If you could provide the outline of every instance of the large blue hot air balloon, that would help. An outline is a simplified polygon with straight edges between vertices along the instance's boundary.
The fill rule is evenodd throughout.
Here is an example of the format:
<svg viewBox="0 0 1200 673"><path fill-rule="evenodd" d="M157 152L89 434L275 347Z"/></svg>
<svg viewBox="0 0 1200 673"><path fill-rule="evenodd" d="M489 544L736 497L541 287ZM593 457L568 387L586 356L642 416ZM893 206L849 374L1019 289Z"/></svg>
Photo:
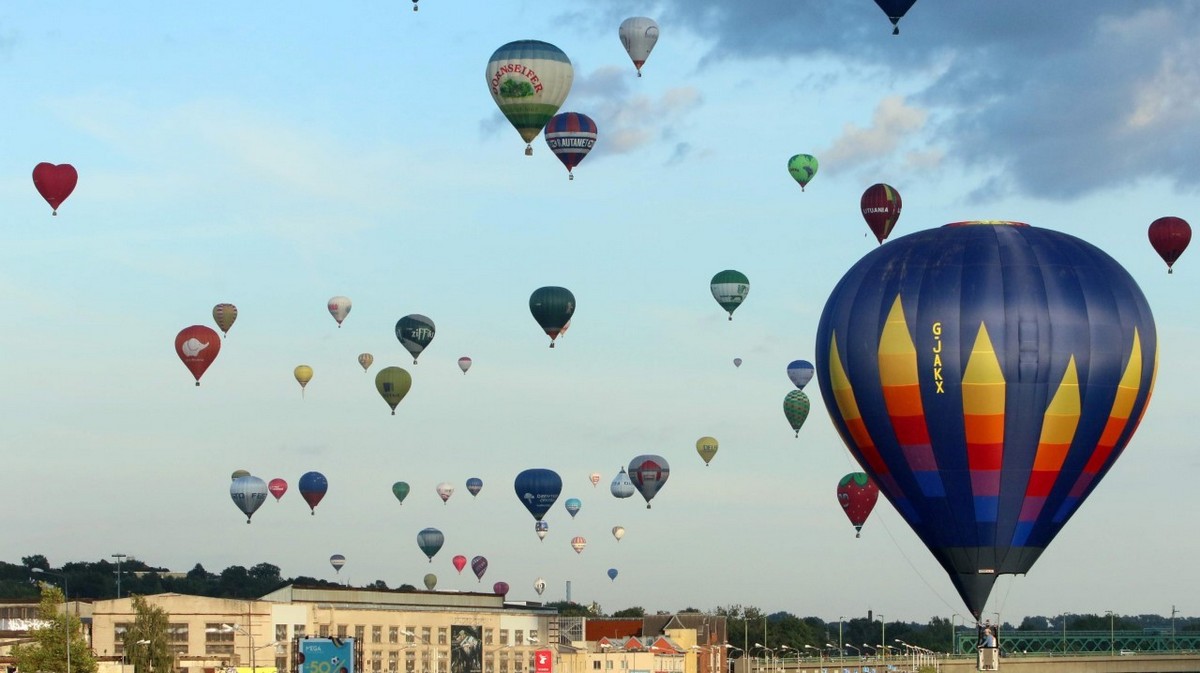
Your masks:
<svg viewBox="0 0 1200 673"><path fill-rule="evenodd" d="M435 528L429 527L420 531L417 536L417 543L422 552L426 555L431 563L433 556L437 554L444 544L444 536L442 532Z"/></svg>
<svg viewBox="0 0 1200 673"><path fill-rule="evenodd" d="M647 509L650 509L650 502L667 481L670 471L669 465L664 457L656 455L641 455L634 458L629 464L628 475L636 489L641 493L647 504Z"/></svg>
<svg viewBox="0 0 1200 673"><path fill-rule="evenodd" d="M907 11L915 4L916 0L875 0L876 4L885 12L894 27L893 35L899 35L898 22L903 18Z"/></svg>
<svg viewBox="0 0 1200 673"><path fill-rule="evenodd" d="M252 515L266 500L268 493L267 484L260 478L249 475L244 475L232 480L230 488L230 496L234 503L247 517L247 523L250 523Z"/></svg>
<svg viewBox="0 0 1200 673"><path fill-rule="evenodd" d="M814 364L805 360L795 360L788 364L787 369L787 375L792 382L797 388L802 390L811 380L815 371Z"/></svg>
<svg viewBox="0 0 1200 673"><path fill-rule="evenodd" d="M466 480L466 487L473 497L477 496L483 486L483 482L481 478L473 477Z"/></svg>
<svg viewBox="0 0 1200 673"><path fill-rule="evenodd" d="M581 501L577 498L570 498L565 501L565 508L573 519L581 508Z"/></svg>
<svg viewBox="0 0 1200 673"><path fill-rule="evenodd" d="M542 468L534 468L525 470L518 474L514 481L514 489L517 496L536 520L540 521L553 505L561 493L562 485L561 477L554 471Z"/></svg>
<svg viewBox="0 0 1200 673"><path fill-rule="evenodd" d="M299 480L298 485L298 489L302 497L310 507L310 513L315 515L315 508L324 497L328 489L328 482L326 478L321 472L311 471L303 474Z"/></svg>
<svg viewBox="0 0 1200 673"><path fill-rule="evenodd" d="M1148 304L1131 276L1105 252L1073 236L1012 222L957 223L905 236L866 255L838 282L825 307L817 331L817 377L827 410L848 448L945 569L970 611L979 617L998 574L1025 574L1124 450L1147 407L1157 364L1156 330Z"/></svg>

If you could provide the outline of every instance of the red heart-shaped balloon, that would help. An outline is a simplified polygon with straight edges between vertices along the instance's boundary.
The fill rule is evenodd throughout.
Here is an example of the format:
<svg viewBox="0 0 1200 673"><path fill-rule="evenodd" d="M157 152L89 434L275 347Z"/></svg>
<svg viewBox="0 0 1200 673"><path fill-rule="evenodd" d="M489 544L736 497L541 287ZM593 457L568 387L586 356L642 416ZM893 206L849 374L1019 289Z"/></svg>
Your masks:
<svg viewBox="0 0 1200 673"><path fill-rule="evenodd" d="M34 167L32 176L36 189L52 208L52 214L57 215L56 210L61 204L73 191L77 183L78 175L76 169L70 164L55 165L47 162L43 162Z"/></svg>

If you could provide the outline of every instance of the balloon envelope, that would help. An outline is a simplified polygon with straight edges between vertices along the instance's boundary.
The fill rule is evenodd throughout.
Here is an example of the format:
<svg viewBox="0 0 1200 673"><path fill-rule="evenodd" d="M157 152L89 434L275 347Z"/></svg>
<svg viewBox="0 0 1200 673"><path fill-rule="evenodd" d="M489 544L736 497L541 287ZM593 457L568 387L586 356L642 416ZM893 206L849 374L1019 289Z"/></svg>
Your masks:
<svg viewBox="0 0 1200 673"><path fill-rule="evenodd" d="M334 296L329 299L327 303L327 308L329 312L338 324L339 328L344 320L348 315L352 307L352 302L348 297L342 296Z"/></svg>
<svg viewBox="0 0 1200 673"><path fill-rule="evenodd" d="M719 447L718 441L714 437L705 436L697 440L696 445L696 450L707 466L716 454Z"/></svg>
<svg viewBox="0 0 1200 673"><path fill-rule="evenodd" d="M359 364L363 368L364 372L368 370L373 363L374 359L373 355L370 353L361 353L357 359Z"/></svg>
<svg viewBox="0 0 1200 673"><path fill-rule="evenodd" d="M218 355L221 347L220 339L215 331L208 327L200 325L192 325L180 331L177 335L175 341L175 348L177 355L194 377L197 387L202 376Z"/></svg>
<svg viewBox="0 0 1200 673"><path fill-rule="evenodd" d="M893 35L899 35L899 30L898 25L899 21L914 4L916 0L875 0L876 4L881 8L888 17L894 27Z"/></svg>
<svg viewBox="0 0 1200 673"><path fill-rule="evenodd" d="M471 568L477 579L481 581L483 575L485 574L488 567L488 560L483 556L479 555L472 558L471 561Z"/></svg>
<svg viewBox="0 0 1200 673"><path fill-rule="evenodd" d="M215 322L222 333L227 335L228 330L232 327L237 317L237 308L233 304L225 303L221 303L214 306L212 313Z"/></svg>
<svg viewBox="0 0 1200 673"><path fill-rule="evenodd" d="M570 61L564 52L552 44L535 40L520 40L505 44L495 51L490 58L485 73L490 93L497 106L527 144L526 155L532 154L531 142L555 114L569 93L573 79L573 69Z"/></svg>
<svg viewBox="0 0 1200 673"><path fill-rule="evenodd" d="M36 164L32 174L33 181L36 189L52 208L52 214L57 215L56 210L73 191L77 184L78 176L76 169L70 164L63 164L57 165L46 162Z"/></svg>
<svg viewBox="0 0 1200 673"><path fill-rule="evenodd" d="M432 573L427 573L423 579L426 589L431 591L435 589L437 582L437 576Z"/></svg>
<svg viewBox="0 0 1200 673"><path fill-rule="evenodd" d="M545 537L548 533L548 524L545 520L540 520L535 522L535 532L538 536L540 540L544 540Z"/></svg>
<svg viewBox="0 0 1200 673"><path fill-rule="evenodd" d="M898 191L889 185L880 183L867 188L860 199L861 213L880 244L888 237L895 225L901 213L902 205L902 200Z"/></svg>
<svg viewBox="0 0 1200 673"><path fill-rule="evenodd" d="M308 382L310 382L313 377L313 371L311 367L307 365L300 365L294 368L294 377L301 387L303 392Z"/></svg>
<svg viewBox="0 0 1200 673"><path fill-rule="evenodd" d="M551 340L550 346L554 348L554 341L571 319L575 308L575 296L565 288L554 286L540 287L532 293L529 302L529 308L534 318Z"/></svg>
<svg viewBox="0 0 1200 673"><path fill-rule="evenodd" d="M568 498L564 504L566 509L572 518L574 518L581 508L581 501L577 498Z"/></svg>
<svg viewBox="0 0 1200 673"><path fill-rule="evenodd" d="M460 574L467 564L468 561L466 557L462 555L455 555L452 559L452 564L458 572Z"/></svg>
<svg viewBox="0 0 1200 673"><path fill-rule="evenodd" d="M392 410L392 415L395 415L395 408L411 389L412 381L411 375L402 368L393 366L384 368L377 373L375 383L378 392Z"/></svg>
<svg viewBox="0 0 1200 673"><path fill-rule="evenodd" d="M783 409L787 420L798 437L798 432L806 420L809 414L811 406L809 398L803 391L797 390L793 390L786 394L783 404Z"/></svg>
<svg viewBox="0 0 1200 673"><path fill-rule="evenodd" d="M404 500L410 492L410 486L407 482L401 481L397 481L392 486L392 492L395 498L402 504Z"/></svg>
<svg viewBox="0 0 1200 673"><path fill-rule="evenodd" d="M468 491L473 497L477 496L483 486L483 482L481 478L473 477L466 480L466 487Z"/></svg>
<svg viewBox="0 0 1200 673"><path fill-rule="evenodd" d="M589 480L595 488L601 480L603 476L598 472L594 472L589 474Z"/></svg>
<svg viewBox="0 0 1200 673"><path fill-rule="evenodd" d="M268 484L268 490L271 495L275 497L278 502L288 489L288 484L283 478L272 478Z"/></svg>
<svg viewBox="0 0 1200 673"><path fill-rule="evenodd" d="M417 543L419 548L428 558L431 564L433 556L442 548L444 542L444 535L440 530L430 527L420 531L417 536Z"/></svg>
<svg viewBox="0 0 1200 673"><path fill-rule="evenodd" d="M330 562L331 566L335 569L335 571L340 573L340 569L345 565L346 561L345 556L340 554L335 554L330 557Z"/></svg>
<svg viewBox="0 0 1200 673"><path fill-rule="evenodd" d="M641 455L634 458L629 464L628 473L629 477L636 489L640 492L647 503L647 508L650 509L650 502L663 486L669 477L670 471L669 465L664 457L656 455Z"/></svg>
<svg viewBox="0 0 1200 673"><path fill-rule="evenodd" d="M497 595L504 597L508 592L510 588L507 582L500 581L493 584L493 592Z"/></svg>
<svg viewBox="0 0 1200 673"><path fill-rule="evenodd" d="M826 407L840 435L863 468L946 570L970 611L978 617L998 574L1025 574L1122 453L1148 405L1159 347L1150 307L1131 276L1109 256L1080 238L1012 222L957 223L904 236L863 256L835 286L819 322L816 345L817 378Z"/></svg>
<svg viewBox="0 0 1200 673"><path fill-rule="evenodd" d="M231 472L231 480L235 480L241 477L246 476L250 476L251 473L248 471L243 469L239 469Z"/></svg>
<svg viewBox="0 0 1200 673"><path fill-rule="evenodd" d="M807 154L797 154L790 158L787 165L789 173L792 177L801 187L803 191L806 186L816 174L818 167L818 161L814 156Z"/></svg>
<svg viewBox="0 0 1200 673"><path fill-rule="evenodd" d="M328 489L328 482L325 476L319 472L311 471L302 475L298 483L298 489L302 497L310 507L311 512L315 515L315 508L321 501L325 495Z"/></svg>
<svg viewBox="0 0 1200 673"><path fill-rule="evenodd" d="M856 531L856 537L860 537L860 531L875 505L878 497L878 488L865 472L855 472L846 475L839 481L836 491L837 499Z"/></svg>
<svg viewBox="0 0 1200 673"><path fill-rule="evenodd" d="M574 112L566 112L555 115L547 124L543 133L548 146L568 171L570 180L574 178L572 171L590 152L597 140L597 127L594 121L586 115Z"/></svg>
<svg viewBox="0 0 1200 673"><path fill-rule="evenodd" d="M470 368L473 362L471 358L465 356L458 359L458 365L461 370L465 375Z"/></svg>
<svg viewBox="0 0 1200 673"><path fill-rule="evenodd" d="M546 587L546 583L544 579L539 577L535 581L533 585L536 593L540 596L542 595Z"/></svg>
<svg viewBox="0 0 1200 673"><path fill-rule="evenodd" d="M514 489L518 498L535 519L540 521L553 505L561 493L562 483L561 477L554 471L542 468L534 468L525 470L518 474L514 481Z"/></svg>
<svg viewBox="0 0 1200 673"><path fill-rule="evenodd" d="M614 497L624 499L632 496L636 491L633 483L626 472L625 468L621 468L619 474L615 476L610 485L610 491Z"/></svg>
<svg viewBox="0 0 1200 673"><path fill-rule="evenodd" d="M733 361L735 367L740 367L743 361L742 358L734 358Z"/></svg>
<svg viewBox="0 0 1200 673"><path fill-rule="evenodd" d="M618 570L614 568L608 568L607 574L610 580L615 580L618 575Z"/></svg>
<svg viewBox="0 0 1200 673"><path fill-rule="evenodd" d="M740 272L735 270L724 270L714 275L710 283L710 289L714 298L728 313L731 321L733 313L744 301L748 294L749 288L748 278Z"/></svg>
<svg viewBox="0 0 1200 673"><path fill-rule="evenodd" d="M577 536L571 539L570 544L572 548L577 554L582 552L582 551L586 546L587 542L585 538L581 536Z"/></svg>
<svg viewBox="0 0 1200 673"><path fill-rule="evenodd" d="M399 319L395 326L395 334L400 343L413 357L413 365L417 364L417 358L432 341L435 335L435 326L432 320L424 315L416 314L410 314Z"/></svg>
<svg viewBox="0 0 1200 673"><path fill-rule="evenodd" d="M803 389L811 380L815 371L814 365L810 362L805 360L795 360L788 364L787 369L787 374L792 383L799 389Z"/></svg>
<svg viewBox="0 0 1200 673"><path fill-rule="evenodd" d="M641 68L654 47L659 37L659 26L653 19L646 17L631 17L624 20L620 25L618 31L620 40L636 68L639 77L641 77Z"/></svg>
<svg viewBox="0 0 1200 673"><path fill-rule="evenodd" d="M233 480L230 487L230 496L234 503L247 517L247 523L250 523L252 514L265 502L268 492L266 483L260 478L248 475L239 477Z"/></svg>
<svg viewBox="0 0 1200 673"><path fill-rule="evenodd" d="M1148 237L1152 246L1168 266L1168 273L1173 273L1172 265L1184 251L1190 242L1191 234L1190 226L1183 218L1173 217L1162 217L1153 221L1148 230Z"/></svg>
<svg viewBox="0 0 1200 673"><path fill-rule="evenodd" d="M442 499L443 503L446 503L453 493L455 489L449 482L442 482L436 486L435 490L438 496Z"/></svg>
<svg viewBox="0 0 1200 673"><path fill-rule="evenodd" d="M625 533L625 527L617 525L612 528L612 533L614 537L618 542L624 537Z"/></svg>

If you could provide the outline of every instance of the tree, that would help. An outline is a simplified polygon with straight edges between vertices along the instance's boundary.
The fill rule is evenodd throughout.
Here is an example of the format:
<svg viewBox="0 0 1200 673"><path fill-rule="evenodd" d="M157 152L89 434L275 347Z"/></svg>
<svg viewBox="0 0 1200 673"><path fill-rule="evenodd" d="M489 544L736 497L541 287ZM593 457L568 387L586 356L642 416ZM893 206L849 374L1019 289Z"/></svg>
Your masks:
<svg viewBox="0 0 1200 673"><path fill-rule="evenodd" d="M50 566L48 561L44 555L39 554L35 554L30 556L22 557L22 563L27 569L31 570L35 568L39 568L42 570L49 570Z"/></svg>
<svg viewBox="0 0 1200 673"><path fill-rule="evenodd" d="M86 640L82 635L79 618L66 609L59 613L64 601L63 593L54 585L44 582L40 584L41 594L39 617L47 625L31 628L29 634L33 642L15 646L10 650L19 670L49 673L65 673L69 670L66 661L70 661L69 673L95 673L97 666Z"/></svg>
<svg viewBox="0 0 1200 673"><path fill-rule="evenodd" d="M131 597L135 618L123 635L123 645L127 660L133 664L135 673L150 673L154 671L171 671L174 663L169 641L169 616L161 607L149 605L143 596L137 595Z"/></svg>
<svg viewBox="0 0 1200 673"><path fill-rule="evenodd" d="M627 618L625 619L641 618L645 617L645 609L639 606L634 606L614 612L611 616L614 618Z"/></svg>

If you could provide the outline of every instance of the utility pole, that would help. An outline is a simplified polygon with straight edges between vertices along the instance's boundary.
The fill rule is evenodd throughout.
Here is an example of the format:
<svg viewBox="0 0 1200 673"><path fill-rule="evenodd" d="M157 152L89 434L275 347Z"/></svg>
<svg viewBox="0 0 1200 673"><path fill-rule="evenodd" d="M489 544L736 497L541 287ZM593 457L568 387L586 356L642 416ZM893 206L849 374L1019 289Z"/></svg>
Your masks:
<svg viewBox="0 0 1200 673"><path fill-rule="evenodd" d="M121 561L128 556L124 554L119 553L110 555L117 560L116 583L116 598L120 600L121 594Z"/></svg>

